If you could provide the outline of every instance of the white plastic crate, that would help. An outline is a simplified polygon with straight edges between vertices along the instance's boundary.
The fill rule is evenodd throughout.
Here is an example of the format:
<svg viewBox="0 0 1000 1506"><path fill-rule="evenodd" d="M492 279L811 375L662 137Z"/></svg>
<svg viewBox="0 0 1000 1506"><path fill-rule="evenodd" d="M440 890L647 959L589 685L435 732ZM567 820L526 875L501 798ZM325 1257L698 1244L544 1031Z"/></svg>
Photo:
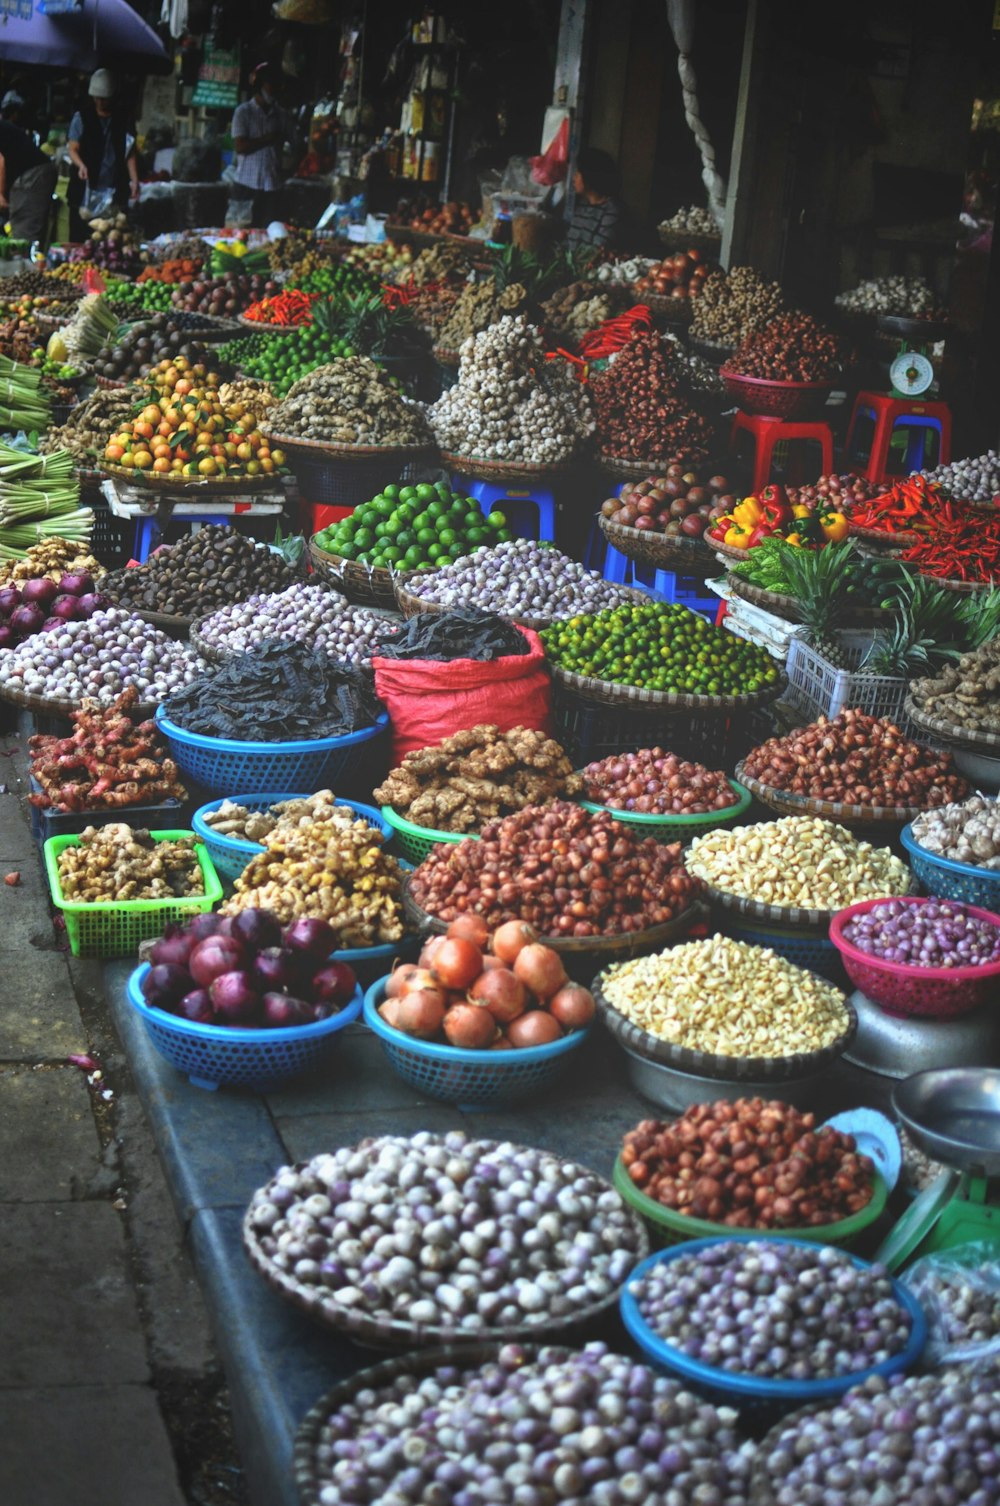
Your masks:
<svg viewBox="0 0 1000 1506"><path fill-rule="evenodd" d="M861 710L877 718L887 717L893 720L905 735L925 743L928 736L912 724L903 709L910 682L900 677L863 675L853 672L860 666L876 635L874 630L842 630L836 635L852 668L844 670L833 665L824 656L800 637L792 638L786 668L789 684L787 698L813 717L823 714L831 719L848 707Z"/></svg>

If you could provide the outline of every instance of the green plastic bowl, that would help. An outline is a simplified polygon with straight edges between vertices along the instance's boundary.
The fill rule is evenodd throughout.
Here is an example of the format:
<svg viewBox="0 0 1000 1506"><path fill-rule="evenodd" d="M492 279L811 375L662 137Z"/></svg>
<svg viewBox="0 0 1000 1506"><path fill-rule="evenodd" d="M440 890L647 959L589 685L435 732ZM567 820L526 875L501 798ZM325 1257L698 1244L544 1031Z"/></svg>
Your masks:
<svg viewBox="0 0 1000 1506"><path fill-rule="evenodd" d="M380 810L383 821L392 829L393 837L404 856L412 862L419 865L435 846L443 843L454 844L467 839L479 840L478 833L457 833L440 831L415 825L400 815L389 805L383 805Z"/></svg>
<svg viewBox="0 0 1000 1506"><path fill-rule="evenodd" d="M683 816L651 814L618 810L586 800L579 802L586 810L597 813L605 812L624 823L648 828L647 834L667 842L679 840L685 843L722 825L729 824L746 813L753 801L752 794L732 778L727 781L739 798L736 804L717 811Z"/></svg>
<svg viewBox="0 0 1000 1506"><path fill-rule="evenodd" d="M624 1200L653 1227L657 1235L666 1246L705 1237L755 1234L762 1238L771 1236L798 1239L850 1248L881 1214L888 1198L888 1187L878 1169L874 1173L873 1195L866 1207L856 1214L833 1223L804 1228L760 1229L735 1229L728 1225L683 1215L665 1207L641 1191L632 1181L619 1155L614 1166L613 1184Z"/></svg>

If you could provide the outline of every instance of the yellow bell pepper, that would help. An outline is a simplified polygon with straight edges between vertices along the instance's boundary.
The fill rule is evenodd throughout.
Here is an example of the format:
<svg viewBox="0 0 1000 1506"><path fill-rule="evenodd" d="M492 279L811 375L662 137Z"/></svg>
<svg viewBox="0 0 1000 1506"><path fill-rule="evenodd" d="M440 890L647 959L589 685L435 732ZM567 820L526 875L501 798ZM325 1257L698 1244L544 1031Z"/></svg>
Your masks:
<svg viewBox="0 0 1000 1506"><path fill-rule="evenodd" d="M750 531L737 524L727 530L724 541L729 546L742 549L748 548L751 535Z"/></svg>
<svg viewBox="0 0 1000 1506"><path fill-rule="evenodd" d="M792 507L792 512L795 519L805 519L811 516L812 511L806 503L795 503Z"/></svg>
<svg viewBox="0 0 1000 1506"><path fill-rule="evenodd" d="M741 500L733 509L732 515L740 526L751 532L761 520L764 513L756 496L751 495Z"/></svg>
<svg viewBox="0 0 1000 1506"><path fill-rule="evenodd" d="M848 519L842 513L834 511L822 514L819 520L821 529L827 540L838 543L848 536L849 528Z"/></svg>
<svg viewBox="0 0 1000 1506"><path fill-rule="evenodd" d="M793 532L785 536L784 541L786 544L797 547L804 547L804 541L802 535L797 532Z"/></svg>

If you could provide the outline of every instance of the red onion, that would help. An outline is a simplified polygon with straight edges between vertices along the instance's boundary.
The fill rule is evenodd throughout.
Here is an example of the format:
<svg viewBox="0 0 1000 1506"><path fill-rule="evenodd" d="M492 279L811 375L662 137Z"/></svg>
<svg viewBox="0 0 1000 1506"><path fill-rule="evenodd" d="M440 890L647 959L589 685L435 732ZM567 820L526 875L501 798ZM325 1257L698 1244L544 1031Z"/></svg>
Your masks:
<svg viewBox="0 0 1000 1506"><path fill-rule="evenodd" d="M92 576L88 572L82 571L78 572L68 572L62 575L58 585L59 592L67 593L76 597L80 597L95 591L95 583Z"/></svg>
<svg viewBox="0 0 1000 1506"><path fill-rule="evenodd" d="M241 969L218 974L211 984L209 992L213 1008L225 1023L247 1023L256 1016L260 1008L260 997L256 991L252 974Z"/></svg>
<svg viewBox="0 0 1000 1506"><path fill-rule="evenodd" d="M0 616L8 617L16 607L20 605L22 600L21 593L16 587L10 586L0 588Z"/></svg>
<svg viewBox="0 0 1000 1506"><path fill-rule="evenodd" d="M333 961L312 976L310 992L316 1000L331 1004L339 1008L346 1004L354 995L357 984L356 976L352 968L345 963Z"/></svg>
<svg viewBox="0 0 1000 1506"><path fill-rule="evenodd" d="M303 1000L278 992L267 992L262 1000L265 1025L275 1028L303 1026L312 1023L314 1018L313 1007Z"/></svg>
<svg viewBox="0 0 1000 1506"><path fill-rule="evenodd" d="M140 986L144 998L151 1007L171 1011L173 1007L190 989L191 978L183 967L169 963L155 964L144 977Z"/></svg>
<svg viewBox="0 0 1000 1506"><path fill-rule="evenodd" d="M255 907L249 907L242 910L232 919L232 936L254 949L276 947L281 943L281 927L277 919L271 911Z"/></svg>
<svg viewBox="0 0 1000 1506"><path fill-rule="evenodd" d="M21 638L28 637L40 631L46 621L46 616L41 607L26 599L25 604L15 609L10 618L10 628Z"/></svg>
<svg viewBox="0 0 1000 1506"><path fill-rule="evenodd" d="M22 601L46 608L54 601L59 592L59 588L56 583L47 577L42 577L27 581L20 588Z"/></svg>
<svg viewBox="0 0 1000 1506"><path fill-rule="evenodd" d="M245 951L242 945L233 938L220 934L209 937L198 944L191 953L188 966L191 976L197 984L208 987L218 977L240 968L244 960Z"/></svg>
<svg viewBox="0 0 1000 1506"><path fill-rule="evenodd" d="M152 964L169 963L186 969L197 939L190 930L175 926L170 926L162 937L155 941L150 951L150 960Z"/></svg>
<svg viewBox="0 0 1000 1506"><path fill-rule="evenodd" d="M285 930L283 936L284 945L296 951L304 952L320 961L329 957L336 947L337 936L333 929L323 920L303 917L292 922Z"/></svg>

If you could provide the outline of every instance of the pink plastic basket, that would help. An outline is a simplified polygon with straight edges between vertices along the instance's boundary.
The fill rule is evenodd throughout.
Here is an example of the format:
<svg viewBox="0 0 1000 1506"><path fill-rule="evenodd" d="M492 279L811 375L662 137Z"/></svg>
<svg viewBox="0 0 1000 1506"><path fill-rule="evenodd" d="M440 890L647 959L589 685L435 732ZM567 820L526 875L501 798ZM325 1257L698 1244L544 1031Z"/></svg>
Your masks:
<svg viewBox="0 0 1000 1506"><path fill-rule="evenodd" d="M854 946L843 934L844 927L854 918L889 902L886 898L858 902L837 913L830 924L830 939L841 954L845 970L856 987L887 1014L942 1019L955 1018L996 999L1000 962L950 969L920 967L884 960ZM962 905L964 913L1000 928L1000 915L974 906ZM942 902L932 897L913 897L902 898L899 903L921 906Z"/></svg>
<svg viewBox="0 0 1000 1506"><path fill-rule="evenodd" d="M728 393L744 412L779 418L792 418L815 412L822 407L834 384L832 379L821 382L801 382L781 381L743 376L723 366L720 372Z"/></svg>

